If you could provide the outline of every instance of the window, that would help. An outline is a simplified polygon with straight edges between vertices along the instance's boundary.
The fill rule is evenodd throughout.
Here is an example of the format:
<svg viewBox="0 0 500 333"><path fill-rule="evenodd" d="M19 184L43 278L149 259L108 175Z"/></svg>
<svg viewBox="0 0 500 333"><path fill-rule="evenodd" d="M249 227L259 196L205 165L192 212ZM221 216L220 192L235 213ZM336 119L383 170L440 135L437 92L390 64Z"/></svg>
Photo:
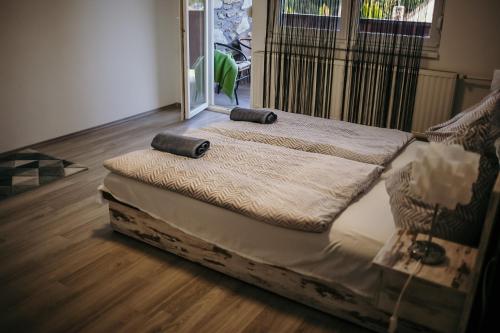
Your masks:
<svg viewBox="0 0 500 333"><path fill-rule="evenodd" d="M311 0L306 1L302 0L284 0L282 7L282 17L286 26L306 28L320 28L340 31L340 24L342 1L344 0L327 0L323 1Z"/></svg>
<svg viewBox="0 0 500 333"><path fill-rule="evenodd" d="M409 35L422 35L426 38L425 47L435 47L439 45L443 6L443 0L322 0L281 0L281 14L286 26L298 28L335 29L341 32L340 36L346 38L347 20L340 21L342 17L347 18L351 16L350 9L356 12L359 21L358 31L365 33L393 33Z"/></svg>
<svg viewBox="0 0 500 333"><path fill-rule="evenodd" d="M341 7L341 0L319 1L312 0L308 1L298 0L285 0L283 8L284 13L288 14L303 15L323 16L332 17L340 17Z"/></svg>
<svg viewBox="0 0 500 333"><path fill-rule="evenodd" d="M188 6L189 10L204 10L205 5L204 0L189 0L189 4Z"/></svg>
<svg viewBox="0 0 500 333"><path fill-rule="evenodd" d="M417 34L426 37L430 37L435 1L436 0L363 0L360 9L360 23L359 28L361 32L376 33L395 33L407 35L413 35Z"/></svg>

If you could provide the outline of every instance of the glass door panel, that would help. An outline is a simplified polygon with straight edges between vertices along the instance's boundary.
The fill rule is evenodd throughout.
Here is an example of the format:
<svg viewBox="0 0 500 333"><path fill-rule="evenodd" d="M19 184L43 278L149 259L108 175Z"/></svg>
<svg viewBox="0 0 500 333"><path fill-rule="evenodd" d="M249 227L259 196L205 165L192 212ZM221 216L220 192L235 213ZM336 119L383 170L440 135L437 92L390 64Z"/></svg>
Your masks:
<svg viewBox="0 0 500 333"><path fill-rule="evenodd" d="M208 70L207 61L208 57L207 28L207 0L184 0L184 77L185 75L184 85L185 97L184 95L185 111L185 118L189 119L201 111L208 107Z"/></svg>

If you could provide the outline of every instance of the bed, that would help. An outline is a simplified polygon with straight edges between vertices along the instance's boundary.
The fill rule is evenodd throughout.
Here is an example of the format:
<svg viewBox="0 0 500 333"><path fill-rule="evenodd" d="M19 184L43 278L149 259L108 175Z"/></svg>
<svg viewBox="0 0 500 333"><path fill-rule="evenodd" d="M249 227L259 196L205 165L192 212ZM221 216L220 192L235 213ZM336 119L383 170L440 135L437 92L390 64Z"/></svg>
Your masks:
<svg viewBox="0 0 500 333"><path fill-rule="evenodd" d="M394 158L395 154L413 138L413 134L397 130L373 127L331 119L325 119L298 114L294 114L272 109L279 119L275 122L264 126L259 124L234 121L223 121L207 126L204 130L241 140L251 141L317 153L341 157L361 162L379 165L386 165Z"/></svg>
<svg viewBox="0 0 500 333"><path fill-rule="evenodd" d="M412 139L408 136L395 148L390 159L386 157L377 160L386 167L366 188L354 195L345 208L340 209L333 222L322 232L308 232L263 222L251 214L244 214L219 204L209 203L177 190L169 190L130 176L127 172L111 172L104 180L100 188L103 197L109 202L110 221L114 230L208 267L376 331L382 332L387 330L390 314L377 306L381 282L381 272L372 262L396 231L384 182L390 173L414 159L417 148L428 143ZM400 319L399 329L403 332L433 331L424 320L418 322ZM149 166L157 162L143 162ZM223 134L213 130L215 136ZM123 159L124 164L130 163Z"/></svg>

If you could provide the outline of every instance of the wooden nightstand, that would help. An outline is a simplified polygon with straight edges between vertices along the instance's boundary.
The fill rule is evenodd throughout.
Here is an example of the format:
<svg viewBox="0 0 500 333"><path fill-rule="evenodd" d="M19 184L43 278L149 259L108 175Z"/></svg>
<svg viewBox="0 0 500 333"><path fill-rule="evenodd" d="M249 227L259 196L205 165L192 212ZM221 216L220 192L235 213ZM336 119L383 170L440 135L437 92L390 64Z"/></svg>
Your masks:
<svg viewBox="0 0 500 333"><path fill-rule="evenodd" d="M432 240L445 248L447 258L443 264L435 266L429 266L423 265L414 277L405 293L400 306L399 317L414 322L423 324L439 332L457 332L462 314L467 293L471 292L473 283L472 272L476 263L477 249L436 238ZM398 229L391 238L379 252L373 262L382 272L380 291L377 301L377 307L389 313L393 312L398 297L402 288L410 274L417 268L418 263L409 256L408 249L414 240L425 240L428 236L421 234L417 236L405 230Z"/></svg>

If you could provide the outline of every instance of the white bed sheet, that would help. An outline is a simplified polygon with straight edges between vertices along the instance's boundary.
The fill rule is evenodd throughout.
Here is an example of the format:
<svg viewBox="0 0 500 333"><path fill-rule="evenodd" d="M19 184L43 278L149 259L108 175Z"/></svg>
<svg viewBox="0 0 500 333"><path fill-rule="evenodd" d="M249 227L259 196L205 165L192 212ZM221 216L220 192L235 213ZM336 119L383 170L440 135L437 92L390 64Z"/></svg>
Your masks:
<svg viewBox="0 0 500 333"><path fill-rule="evenodd" d="M413 160L417 148L426 143L413 141L402 152L386 169L380 178L369 191L354 202L336 219L329 230L320 234L287 229L260 222L234 212L193 199L174 192L168 191L111 173L104 180L101 190L108 192L121 201L131 205L187 233L253 260L281 266L305 274L336 282L365 297L372 298L377 288L379 275L370 262L391 235L395 228L388 197L385 187L385 179L391 171L400 167Z"/></svg>

